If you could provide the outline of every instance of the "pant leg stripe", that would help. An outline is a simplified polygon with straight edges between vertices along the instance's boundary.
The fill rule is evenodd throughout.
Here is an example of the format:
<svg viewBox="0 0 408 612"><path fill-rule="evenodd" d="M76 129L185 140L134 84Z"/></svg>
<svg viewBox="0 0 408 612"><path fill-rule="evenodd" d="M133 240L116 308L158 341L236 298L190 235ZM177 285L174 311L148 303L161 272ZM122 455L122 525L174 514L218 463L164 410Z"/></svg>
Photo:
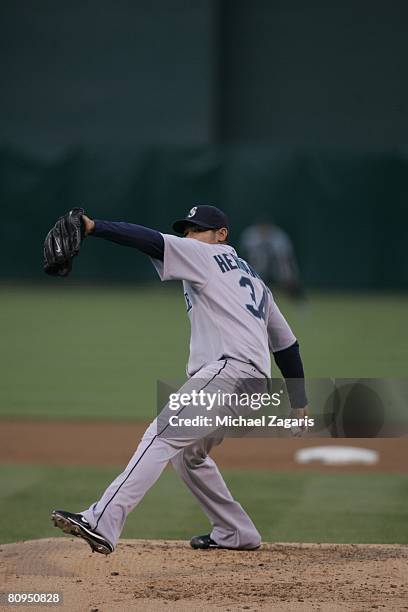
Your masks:
<svg viewBox="0 0 408 612"><path fill-rule="evenodd" d="M161 435L166 429L170 425L168 424L157 434L153 437L151 441L145 449L132 468L129 473L120 485L112 496L105 505L98 519L96 524L95 529L97 529L99 522L108 506L113 500L122 487L128 479L145 454L151 446L157 437ZM226 359L223 365L219 370L199 391L204 390L221 372L225 367L228 360ZM177 416L190 404L186 404L188 405L182 407L176 415Z"/></svg>

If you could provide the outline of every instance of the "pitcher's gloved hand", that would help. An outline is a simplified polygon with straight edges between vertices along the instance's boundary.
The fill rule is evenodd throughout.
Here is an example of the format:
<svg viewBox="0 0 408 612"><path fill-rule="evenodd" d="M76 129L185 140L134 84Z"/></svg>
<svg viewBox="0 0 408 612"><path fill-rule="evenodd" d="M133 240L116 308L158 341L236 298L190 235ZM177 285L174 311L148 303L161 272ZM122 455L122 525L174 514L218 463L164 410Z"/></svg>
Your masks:
<svg viewBox="0 0 408 612"><path fill-rule="evenodd" d="M78 255L82 241L85 236L85 227L82 217L85 213L84 208L73 208L66 214L58 219L55 225L47 234L44 244L44 257L43 266L44 272L50 275L63 277L68 276L72 269L72 261L74 257Z"/></svg>

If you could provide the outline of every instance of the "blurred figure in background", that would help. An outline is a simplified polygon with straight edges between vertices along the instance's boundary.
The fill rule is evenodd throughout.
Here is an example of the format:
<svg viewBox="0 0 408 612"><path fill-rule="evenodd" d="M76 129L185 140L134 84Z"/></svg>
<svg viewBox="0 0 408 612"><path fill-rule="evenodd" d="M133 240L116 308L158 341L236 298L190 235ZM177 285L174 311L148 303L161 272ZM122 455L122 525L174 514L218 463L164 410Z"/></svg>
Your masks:
<svg viewBox="0 0 408 612"><path fill-rule="evenodd" d="M240 248L249 262L269 286L281 289L292 298L298 300L305 300L305 294L300 282L298 266L292 242L288 234L273 222L262 217L256 220L254 224L247 227L243 232L241 236Z"/></svg>

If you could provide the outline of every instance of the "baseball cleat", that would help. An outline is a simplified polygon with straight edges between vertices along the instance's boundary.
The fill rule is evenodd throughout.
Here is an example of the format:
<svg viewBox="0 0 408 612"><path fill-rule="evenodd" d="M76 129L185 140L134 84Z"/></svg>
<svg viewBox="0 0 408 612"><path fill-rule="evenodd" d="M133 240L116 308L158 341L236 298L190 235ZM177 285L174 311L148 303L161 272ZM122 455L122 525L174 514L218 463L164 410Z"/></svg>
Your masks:
<svg viewBox="0 0 408 612"><path fill-rule="evenodd" d="M193 549L203 549L218 548L222 548L211 538L209 534L204 535L191 537L190 544Z"/></svg>
<svg viewBox="0 0 408 612"><path fill-rule="evenodd" d="M113 552L114 548L106 539L91 529L91 527L87 520L80 514L76 514L61 510L54 510L52 513L51 518L55 526L61 529L64 533L76 536L82 538L90 545L92 552L96 552L107 555Z"/></svg>
<svg viewBox="0 0 408 612"><path fill-rule="evenodd" d="M222 546L217 544L210 536L210 534L205 534L207 535L195 536L190 540L190 544L193 549L204 549L202 550L211 549L219 549L240 550L257 550L260 546L255 547L251 548L234 548L234 549Z"/></svg>

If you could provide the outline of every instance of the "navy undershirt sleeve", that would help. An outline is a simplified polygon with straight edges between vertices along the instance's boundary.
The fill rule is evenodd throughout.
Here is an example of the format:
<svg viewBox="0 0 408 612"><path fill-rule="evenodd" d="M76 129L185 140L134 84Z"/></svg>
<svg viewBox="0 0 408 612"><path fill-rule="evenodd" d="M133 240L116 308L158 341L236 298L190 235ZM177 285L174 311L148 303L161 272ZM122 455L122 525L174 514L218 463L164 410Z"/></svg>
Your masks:
<svg viewBox="0 0 408 612"><path fill-rule="evenodd" d="M275 361L285 379L289 397L292 408L304 408L307 404L307 398L305 389L303 364L300 355L298 341L286 349L279 351L273 353Z"/></svg>
<svg viewBox="0 0 408 612"><path fill-rule="evenodd" d="M151 229L140 225L123 222L116 222L101 220L95 220L95 228L90 236L100 237L111 241L121 245L135 248L153 258L163 261L164 255L164 240L162 234L156 230Z"/></svg>

